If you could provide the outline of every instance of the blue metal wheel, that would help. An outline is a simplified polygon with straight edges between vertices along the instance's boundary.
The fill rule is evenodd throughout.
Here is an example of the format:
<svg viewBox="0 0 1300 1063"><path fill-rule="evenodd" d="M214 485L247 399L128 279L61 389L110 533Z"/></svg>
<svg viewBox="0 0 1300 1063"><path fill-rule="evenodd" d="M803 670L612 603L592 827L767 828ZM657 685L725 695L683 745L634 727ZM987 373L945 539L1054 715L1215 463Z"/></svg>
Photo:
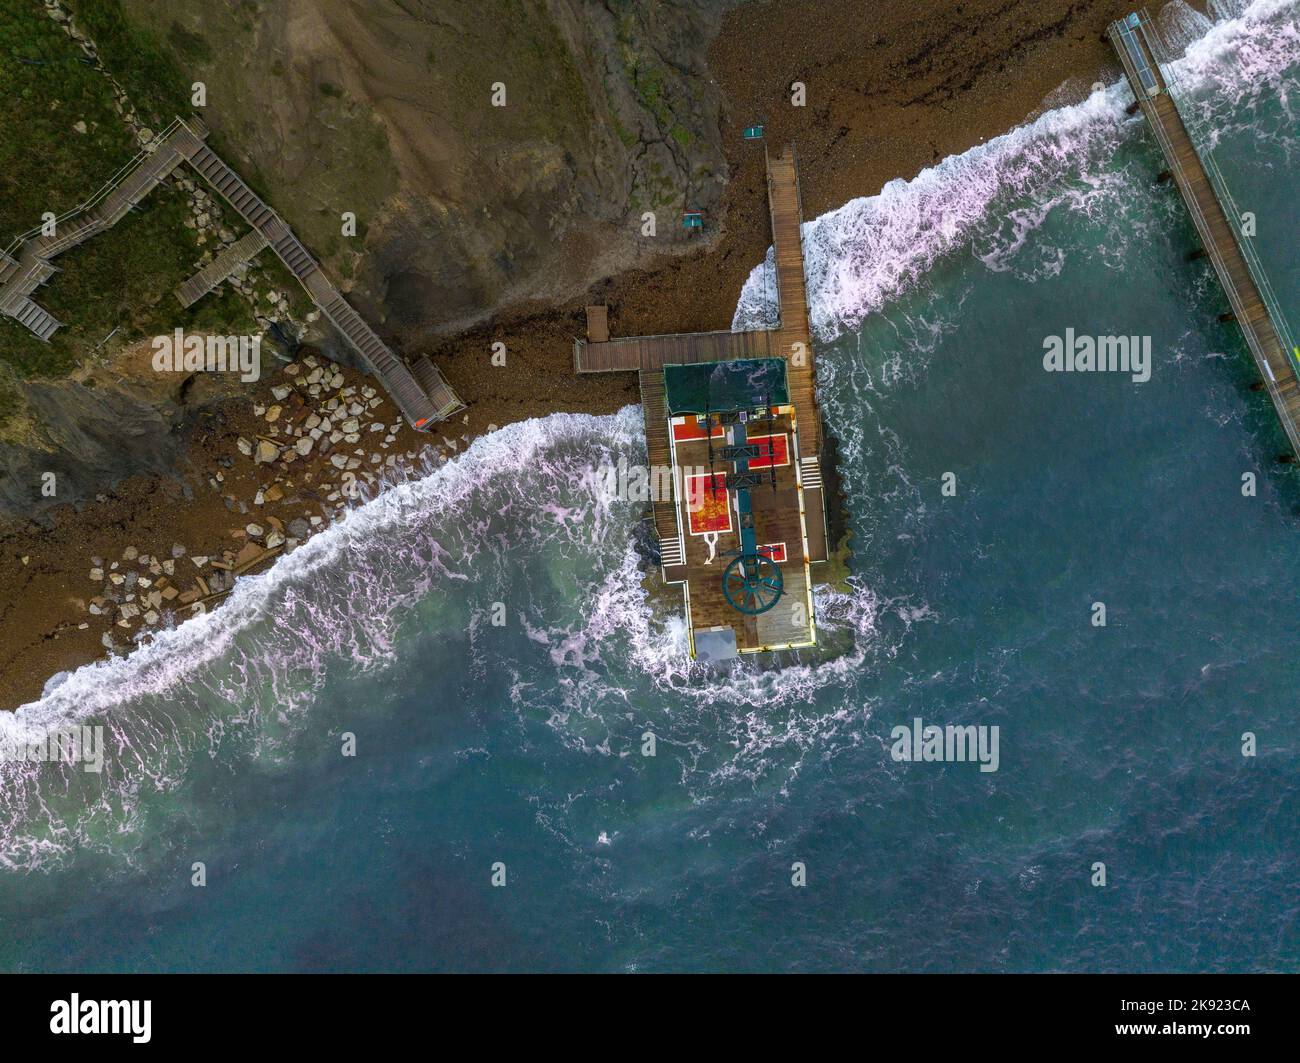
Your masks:
<svg viewBox="0 0 1300 1063"><path fill-rule="evenodd" d="M747 557L739 556L733 559L723 572L723 592L728 602L741 613L748 615L757 615L767 611L777 604L783 593L783 578L780 568L770 559L761 555Z"/></svg>

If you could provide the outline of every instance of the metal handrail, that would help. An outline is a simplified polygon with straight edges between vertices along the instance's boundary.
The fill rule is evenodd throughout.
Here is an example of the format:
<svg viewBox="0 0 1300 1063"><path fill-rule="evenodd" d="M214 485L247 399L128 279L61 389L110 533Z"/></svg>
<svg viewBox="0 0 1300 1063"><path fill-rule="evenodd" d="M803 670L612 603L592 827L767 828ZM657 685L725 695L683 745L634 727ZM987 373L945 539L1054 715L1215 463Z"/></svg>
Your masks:
<svg viewBox="0 0 1300 1063"><path fill-rule="evenodd" d="M162 142L184 124L177 116L167 127L142 148L107 181L100 189L84 202L72 208L55 218L56 226L82 213L86 213L98 206L140 165L160 147ZM11 256L26 242L42 234L45 227L44 223L18 236L4 249L4 253Z"/></svg>
<svg viewBox="0 0 1300 1063"><path fill-rule="evenodd" d="M1181 197L1186 203L1204 245L1223 283L1223 287L1240 322L1247 345L1258 366L1274 405L1280 411L1287 409L1266 353L1261 347L1254 329L1247 326L1244 305L1234 285L1226 281L1230 275L1223 258L1213 238L1209 223L1194 196L1185 192ZM1151 34L1143 33L1150 46L1168 95L1181 123L1182 119L1174 94L1169 91L1170 79L1157 51L1167 54L1164 44L1156 35L1147 11L1143 8L1137 16L1144 31L1151 27ZM1161 123L1152 113L1148 124L1159 142L1163 153L1179 179L1183 190L1190 187L1186 169L1179 163L1177 154ZM1135 67L1125 49L1116 41L1116 50L1131 84L1139 85ZM1300 430L1288 416L1280 416L1283 427L1294 449L1300 454ZM1146 108L1155 108L1153 103L1139 95L1138 102ZM1201 155L1191 134L1187 131L1188 139L1200 160ZM1108 30L1114 42L1118 23L1112 23ZM1286 335L1284 322L1276 333L1280 341ZM1293 365L1295 353L1292 349L1287 356L1288 365ZM1249 273L1252 265L1243 250L1243 256ZM1220 188L1212 183L1211 187L1217 196ZM1239 248L1243 245L1233 237Z"/></svg>
<svg viewBox="0 0 1300 1063"><path fill-rule="evenodd" d="M1252 242L1240 232L1240 211L1211 149L1201 146L1193 132L1194 120L1189 124L1185 111L1194 113L1190 94L1186 91L1174 69L1169 47L1152 23L1152 41L1168 90L1183 121L1193 147L1234 231L1238 247L1247 265L1248 272L1259 291L1275 330L1294 369L1300 378L1300 359L1287 319L1283 313L1267 273ZM1179 100L1185 101L1185 107L1178 107Z"/></svg>

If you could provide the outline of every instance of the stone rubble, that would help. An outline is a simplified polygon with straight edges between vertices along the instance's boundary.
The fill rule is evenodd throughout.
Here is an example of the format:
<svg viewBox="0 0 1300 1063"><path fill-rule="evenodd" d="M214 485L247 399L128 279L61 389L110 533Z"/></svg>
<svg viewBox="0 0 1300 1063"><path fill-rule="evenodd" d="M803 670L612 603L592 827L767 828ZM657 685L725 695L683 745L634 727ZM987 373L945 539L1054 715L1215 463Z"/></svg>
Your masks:
<svg viewBox="0 0 1300 1063"><path fill-rule="evenodd" d="M417 467L421 459L442 463L459 445L448 437L423 448L387 453L405 429L388 400L367 384L349 385L343 373L310 352L282 368L269 390L276 403L253 407L266 435L236 436L231 454L215 461L221 468L209 475L208 485L232 513L258 515L228 528L225 547L202 555L183 542L160 543L158 556L128 545L118 560L92 558L88 574L96 593L85 605L87 615L122 630L126 635L104 634L105 648L122 648L122 638L138 638L142 632L174 626L232 590L237 579L283 552L291 551L363 500L359 487L369 491ZM192 564L178 569L178 561L185 558Z"/></svg>

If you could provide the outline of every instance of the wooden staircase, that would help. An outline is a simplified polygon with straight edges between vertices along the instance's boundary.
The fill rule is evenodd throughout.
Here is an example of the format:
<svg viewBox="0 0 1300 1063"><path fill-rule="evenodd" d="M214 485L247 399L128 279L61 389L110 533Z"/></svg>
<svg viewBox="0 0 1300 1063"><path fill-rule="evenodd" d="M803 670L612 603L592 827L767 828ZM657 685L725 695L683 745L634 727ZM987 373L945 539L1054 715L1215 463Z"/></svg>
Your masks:
<svg viewBox="0 0 1300 1063"><path fill-rule="evenodd" d="M60 323L30 299L31 294L56 271L48 260L83 243L116 224L194 151L202 146L201 139L177 119L147 147L139 153L89 200L55 220L54 232L47 234L42 226L18 238L13 246L18 258L5 253L0 268L0 312L12 317L28 328L40 339L47 342Z"/></svg>
<svg viewBox="0 0 1300 1063"><path fill-rule="evenodd" d="M235 269L269 245L392 398L408 421L416 428L425 429L465 407L427 357L419 364L419 378L393 353L353 309L288 226L205 142L208 130L199 119L175 120L90 200L57 220L54 233L47 235L38 228L18 239L8 252L0 252L0 312L14 318L46 342L60 324L29 297L55 270L48 260L111 228L179 165L186 161L253 229L178 287L176 296L187 308L227 279Z"/></svg>
<svg viewBox="0 0 1300 1063"><path fill-rule="evenodd" d="M421 370L424 380L418 380L409 367L391 351L346 300L290 228L274 211L265 204L227 164L204 144L189 158L192 165L208 184L259 233L367 367L382 384L412 426L424 430L465 407L431 363Z"/></svg>
<svg viewBox="0 0 1300 1063"><path fill-rule="evenodd" d="M187 308L212 291L228 278L242 265L249 262L267 246L267 241L260 231L252 230L224 250L210 263L180 285L176 290L177 297L183 307Z"/></svg>

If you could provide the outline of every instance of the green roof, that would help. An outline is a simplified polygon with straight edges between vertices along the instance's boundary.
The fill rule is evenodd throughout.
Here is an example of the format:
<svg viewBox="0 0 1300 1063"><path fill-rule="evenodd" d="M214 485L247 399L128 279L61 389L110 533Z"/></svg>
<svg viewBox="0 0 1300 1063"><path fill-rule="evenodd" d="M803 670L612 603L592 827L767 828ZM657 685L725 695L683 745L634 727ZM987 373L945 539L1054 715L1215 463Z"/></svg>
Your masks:
<svg viewBox="0 0 1300 1063"><path fill-rule="evenodd" d="M789 403L785 360L778 358L767 358L664 366L666 399L669 415L717 413L751 409L772 405L784 405Z"/></svg>

